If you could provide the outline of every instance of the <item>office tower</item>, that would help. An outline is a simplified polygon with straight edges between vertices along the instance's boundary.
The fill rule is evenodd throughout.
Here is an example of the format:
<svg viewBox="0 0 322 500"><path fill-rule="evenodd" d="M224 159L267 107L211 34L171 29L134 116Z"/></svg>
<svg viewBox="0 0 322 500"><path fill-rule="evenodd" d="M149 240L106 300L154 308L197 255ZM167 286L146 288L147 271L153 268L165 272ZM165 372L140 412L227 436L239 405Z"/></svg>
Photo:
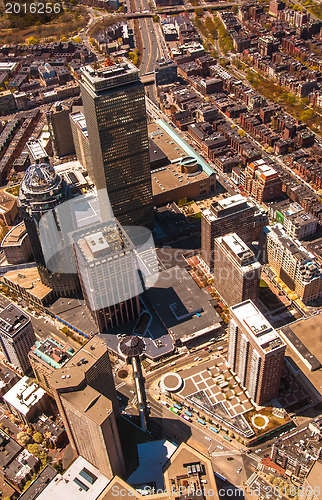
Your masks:
<svg viewBox="0 0 322 500"><path fill-rule="evenodd" d="M119 64L101 65L86 66L81 69L81 92L87 128L94 173L94 182L98 190L107 189L108 194L114 215L122 225L132 225L153 227L153 211L151 179L145 102L144 87L138 76L138 71L136 67L127 61Z"/></svg>
<svg viewBox="0 0 322 500"><path fill-rule="evenodd" d="M255 218L256 206L240 195L235 195L212 204L210 208L203 211L201 219L201 255L206 269L213 273L213 261L214 239L219 236L223 236L229 233L235 232L247 244L251 244L253 239L253 233Z"/></svg>
<svg viewBox="0 0 322 500"><path fill-rule="evenodd" d="M65 180L59 176L51 165L47 164L34 164L28 168L20 185L19 196L19 207L26 226L32 249L42 283L53 289L54 293L58 296L69 296L79 292L79 283L77 275L63 272L63 255L61 255L61 260L62 272L52 272L46 265L42 245L39 234L39 224L42 216L70 197L70 190ZM53 231L48 231L48 238L54 237Z"/></svg>
<svg viewBox="0 0 322 500"><path fill-rule="evenodd" d="M260 263L256 260L255 255L236 233L227 234L214 239L214 286L227 305L231 306L246 300L250 299L256 302L258 298L261 267Z"/></svg>
<svg viewBox="0 0 322 500"><path fill-rule="evenodd" d="M266 228L266 247L268 264L281 280L287 285L290 290L294 291L302 301L306 304L314 302L322 297L322 272L315 258L300 242L289 237L281 224L277 224Z"/></svg>
<svg viewBox="0 0 322 500"><path fill-rule="evenodd" d="M73 154L75 151L70 121L69 122L70 107L64 103L60 102L55 102L47 113L47 120L48 124L54 151L57 156L61 157Z"/></svg>
<svg viewBox="0 0 322 500"><path fill-rule="evenodd" d="M264 404L277 396L279 387L286 345L282 342L281 338L251 300L247 300L230 308L229 340L228 353L228 363L232 370L239 378L242 384L247 390L254 402L260 405Z"/></svg>
<svg viewBox="0 0 322 500"><path fill-rule="evenodd" d="M63 367L54 371L51 376L50 383L57 405L62 417L71 446L76 453L82 456L96 467L110 479L116 474L121 475L124 470L124 461L115 418L119 413L118 402L106 344L99 337L94 337L81 348Z"/></svg>
<svg viewBox="0 0 322 500"><path fill-rule="evenodd" d="M49 336L45 339L37 340L29 353L29 360L37 381L46 391L49 395L53 395L50 386L50 376L56 369L60 368L73 356L75 351L69 344L65 344Z"/></svg>
<svg viewBox="0 0 322 500"><path fill-rule="evenodd" d="M92 182L94 178L93 165L90 150L86 120L84 114L81 112L76 112L69 115L73 139L76 153L77 159L80 162L87 172Z"/></svg>
<svg viewBox="0 0 322 500"><path fill-rule="evenodd" d="M259 203L266 201L272 201L282 196L282 183L277 171L270 166L268 166L262 158L251 163L246 167L245 174L245 190L250 195Z"/></svg>
<svg viewBox="0 0 322 500"><path fill-rule="evenodd" d="M31 369L30 360L29 362L28 354L36 339L31 321L29 316L16 306L14 304L10 304L0 312L0 339L1 349L7 361L17 369L24 373L28 373Z"/></svg>
<svg viewBox="0 0 322 500"><path fill-rule="evenodd" d="M134 246L117 221L112 221L104 224L98 223L73 233L76 264L83 294L85 301L100 332L132 320L138 317L140 310L139 294L141 290L137 270L135 251Z"/></svg>

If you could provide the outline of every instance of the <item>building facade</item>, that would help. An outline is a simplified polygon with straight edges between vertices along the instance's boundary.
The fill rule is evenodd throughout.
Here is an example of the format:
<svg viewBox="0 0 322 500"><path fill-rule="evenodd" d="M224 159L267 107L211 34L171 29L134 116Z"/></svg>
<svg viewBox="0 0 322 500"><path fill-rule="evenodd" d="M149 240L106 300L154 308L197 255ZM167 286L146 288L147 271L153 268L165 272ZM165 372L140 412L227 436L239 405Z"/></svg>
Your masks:
<svg viewBox="0 0 322 500"><path fill-rule="evenodd" d="M256 302L258 298L261 267L260 263L256 260L255 255L236 233L231 233L226 236L215 238L214 243L214 286L227 305L231 306L249 299Z"/></svg>
<svg viewBox="0 0 322 500"><path fill-rule="evenodd" d="M115 216L121 224L153 227L153 209L147 126L144 87L138 76L138 69L129 62L102 66L98 69L93 69L90 65L82 68L81 90L89 140L91 155L94 167L94 182L98 190L107 189L108 196Z"/></svg>
<svg viewBox="0 0 322 500"><path fill-rule="evenodd" d="M56 102L47 113L47 120L51 137L52 144L56 155L60 157L70 155L74 153L75 149L73 141L73 137L69 118L70 110L69 106L65 104L60 102Z"/></svg>
<svg viewBox="0 0 322 500"><path fill-rule="evenodd" d="M26 263L32 259L32 251L28 234L24 222L21 223L13 227L4 237L1 243L1 247L3 250L7 260L8 264L15 264Z"/></svg>
<svg viewBox="0 0 322 500"><path fill-rule="evenodd" d="M314 256L303 247L300 242L289 237L280 223L274 226L267 228L266 238L267 246L267 257L268 263L273 270L283 282L287 285L290 290L294 291L306 305L322 298L322 275L321 270Z"/></svg>
<svg viewBox="0 0 322 500"><path fill-rule="evenodd" d="M88 342L61 368L54 371L51 376L50 383L58 408L62 417L71 446L76 453L82 456L96 467L110 479L116 474L122 474L124 470L124 460L115 419L119 412L118 402L106 344L98 337L94 337Z"/></svg>
<svg viewBox="0 0 322 500"><path fill-rule="evenodd" d="M15 368L23 373L28 373L31 369L28 353L36 340L32 324L29 316L26 314L14 304L10 304L0 312L0 339L1 349L8 363L9 363Z"/></svg>
<svg viewBox="0 0 322 500"><path fill-rule="evenodd" d="M250 299L230 308L229 340L228 355L228 363L234 373L236 373L242 384L247 390L254 402L260 405L264 404L277 396L282 372L285 351L286 347L280 337L263 315Z"/></svg>
<svg viewBox="0 0 322 500"><path fill-rule="evenodd" d="M201 255L206 269L213 273L214 261L213 257L214 251L214 240L216 237L223 236L229 233L236 232L241 239L247 244L251 244L253 239L254 217L257 208L241 195L235 195L212 204L210 208L203 211L201 218Z"/></svg>

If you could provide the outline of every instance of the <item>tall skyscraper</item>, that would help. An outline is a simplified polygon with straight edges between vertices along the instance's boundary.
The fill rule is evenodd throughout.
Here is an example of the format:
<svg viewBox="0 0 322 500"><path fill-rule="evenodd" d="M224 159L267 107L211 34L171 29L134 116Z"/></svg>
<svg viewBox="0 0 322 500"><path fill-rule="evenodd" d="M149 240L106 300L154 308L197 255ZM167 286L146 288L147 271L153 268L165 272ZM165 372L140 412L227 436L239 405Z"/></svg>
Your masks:
<svg viewBox="0 0 322 500"><path fill-rule="evenodd" d="M39 233L39 226L41 218L47 213L61 203L67 200L70 196L70 191L65 180L59 176L51 165L47 164L34 164L28 168L20 185L19 196L19 207L27 230L35 260L42 282L53 289L54 293L58 295L68 296L76 293L79 289L79 281L77 275L72 273L67 273L62 270L60 273L58 264L54 272L47 268ZM52 231L47 231L47 239L51 239L54 235ZM61 265L63 262L63 255L60 255Z"/></svg>
<svg viewBox="0 0 322 500"><path fill-rule="evenodd" d="M138 76L138 71L136 67L127 61L119 64L94 66L87 65L81 69L81 91L93 166L93 180L98 190L107 189L109 198L114 215L121 224L153 227L153 211L149 153L144 87Z"/></svg>
<svg viewBox="0 0 322 500"><path fill-rule="evenodd" d="M231 368L238 376L242 384L247 390L250 396L256 403L260 405L264 404L277 396L281 377L284 357L286 346L283 342L278 334L250 299L230 308L229 340L228 353L228 363Z"/></svg>
<svg viewBox="0 0 322 500"><path fill-rule="evenodd" d="M70 108L67 104L60 102L55 102L47 113L47 120L54 150L57 156L65 156L73 154L75 151L70 121L69 120Z"/></svg>
<svg viewBox="0 0 322 500"><path fill-rule="evenodd" d="M63 420L70 443L74 451L85 458L110 479L116 474L121 475L124 471L124 461L115 418L119 413L118 402L106 344L101 339L94 337L81 348L63 367L54 371L50 379L50 385Z"/></svg>
<svg viewBox="0 0 322 500"><path fill-rule="evenodd" d="M139 294L141 290L137 267L134 245L116 220L104 224L98 223L79 230L73 233L75 254L77 269L85 302L90 311L95 322L101 332L130 321L138 317L140 310Z"/></svg>
<svg viewBox="0 0 322 500"><path fill-rule="evenodd" d="M258 299L261 268L260 264L256 259L254 254L236 233L231 233L222 237L215 238L214 243L214 286L229 307L248 299L255 301Z"/></svg>
<svg viewBox="0 0 322 500"><path fill-rule="evenodd" d="M28 373L31 369L31 365L28 356L29 351L35 342L36 339L30 317L26 314L14 304L10 304L0 312L0 339L1 349L7 361L23 373Z"/></svg>
<svg viewBox="0 0 322 500"><path fill-rule="evenodd" d="M229 233L236 232L241 239L247 244L252 244L256 207L241 195L235 195L212 204L210 208L202 212L201 223L201 253L203 261L207 270L213 273L214 261L213 257L214 247L214 239L219 236L223 236Z"/></svg>

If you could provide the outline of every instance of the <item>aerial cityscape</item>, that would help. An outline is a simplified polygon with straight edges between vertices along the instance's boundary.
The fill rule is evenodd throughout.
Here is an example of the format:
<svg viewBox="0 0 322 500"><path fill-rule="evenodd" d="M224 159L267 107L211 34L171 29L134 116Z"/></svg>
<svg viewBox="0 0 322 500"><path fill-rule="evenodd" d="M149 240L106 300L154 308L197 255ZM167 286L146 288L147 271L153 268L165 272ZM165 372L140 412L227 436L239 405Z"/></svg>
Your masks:
<svg viewBox="0 0 322 500"><path fill-rule="evenodd" d="M60 0L41 2L0 0L0 500L110 500L122 498L141 500L321 500L322 484L322 3L316 0Z"/></svg>

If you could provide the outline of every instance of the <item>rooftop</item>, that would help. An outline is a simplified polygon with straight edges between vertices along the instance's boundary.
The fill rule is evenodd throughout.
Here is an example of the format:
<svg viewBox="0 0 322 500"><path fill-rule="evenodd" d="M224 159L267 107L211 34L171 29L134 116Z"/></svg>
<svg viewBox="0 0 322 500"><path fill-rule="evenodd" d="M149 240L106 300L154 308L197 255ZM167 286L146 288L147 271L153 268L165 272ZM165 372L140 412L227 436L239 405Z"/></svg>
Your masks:
<svg viewBox="0 0 322 500"><path fill-rule="evenodd" d="M279 348L284 345L279 335L278 334L264 316L254 304L251 300L247 300L231 307L230 310L233 316L242 326L242 327L256 343L259 348L266 353Z"/></svg>
<svg viewBox="0 0 322 500"><path fill-rule="evenodd" d="M84 85L89 86L91 90L98 93L107 90L127 84L139 80L138 75L138 69L133 64L128 61L117 64L112 63L107 59L105 64L98 64L88 65L81 68L82 82Z"/></svg>
<svg viewBox="0 0 322 500"><path fill-rule="evenodd" d="M5 236L2 241L1 246L1 247L5 247L16 246L23 244L24 238L27 234L26 228L24 222L20 222L22 223L18 224L11 229Z"/></svg>
<svg viewBox="0 0 322 500"><path fill-rule="evenodd" d="M47 337L46 339L38 340L36 342L34 348L30 351L30 355L35 358L37 358L46 364L55 369L59 368L72 357L74 353L74 349L70 345L61 343L52 337Z"/></svg>
<svg viewBox="0 0 322 500"><path fill-rule="evenodd" d="M83 113L81 112L70 113L70 118L78 127L84 135L84 136L88 137L87 126L85 117Z"/></svg>
<svg viewBox="0 0 322 500"><path fill-rule="evenodd" d="M100 425L104 423L106 419L113 411L112 402L105 396L101 394L95 389L94 389L88 385L83 389L61 394L61 398L65 400L89 419L98 425Z"/></svg>
<svg viewBox="0 0 322 500"><path fill-rule="evenodd" d="M53 388L65 390L70 387L72 388L80 386L86 380L86 374L91 368L107 351L106 343L97 337L92 337L82 348L77 351L59 371L59 373L55 372L52 373L50 382Z"/></svg>
<svg viewBox="0 0 322 500"><path fill-rule="evenodd" d="M25 376L18 382L3 396L5 401L16 409L23 415L27 415L30 409L39 402L46 393L45 391L36 384L30 379Z"/></svg>
<svg viewBox="0 0 322 500"><path fill-rule="evenodd" d="M9 271L3 276L13 283L18 285L21 287L26 289L26 291L39 300L43 300L52 293L52 289L42 283L40 277L39 272L36 266L19 270L15 270ZM1 320L0 321L0 330L1 328Z"/></svg>
<svg viewBox="0 0 322 500"><path fill-rule="evenodd" d="M155 283L152 288L148 288L147 293L150 303L163 324L168 330L173 339L179 339L183 342L191 340L193 338L210 332L221 327L221 319L213 307L210 302L212 298L208 292L204 289L200 289L188 272L184 269L176 266L159 273L158 279ZM147 288L149 285L149 277L147 280Z"/></svg>
<svg viewBox="0 0 322 500"><path fill-rule="evenodd" d="M15 305L16 304L11 303L0 312L0 333L4 334L12 338L22 330L30 321L30 317Z"/></svg>
<svg viewBox="0 0 322 500"><path fill-rule="evenodd" d="M222 243L229 251L234 258L242 265L248 265L257 262L254 254L238 235L235 233L231 233L225 236L218 238Z"/></svg>
<svg viewBox="0 0 322 500"><path fill-rule="evenodd" d="M82 495L86 495L86 500L96 500L100 494L106 487L108 485L109 481L99 470L82 457L80 455L70 466L63 475L58 474L50 482L37 498L40 500L57 500L57 498L72 500L78 500Z"/></svg>

